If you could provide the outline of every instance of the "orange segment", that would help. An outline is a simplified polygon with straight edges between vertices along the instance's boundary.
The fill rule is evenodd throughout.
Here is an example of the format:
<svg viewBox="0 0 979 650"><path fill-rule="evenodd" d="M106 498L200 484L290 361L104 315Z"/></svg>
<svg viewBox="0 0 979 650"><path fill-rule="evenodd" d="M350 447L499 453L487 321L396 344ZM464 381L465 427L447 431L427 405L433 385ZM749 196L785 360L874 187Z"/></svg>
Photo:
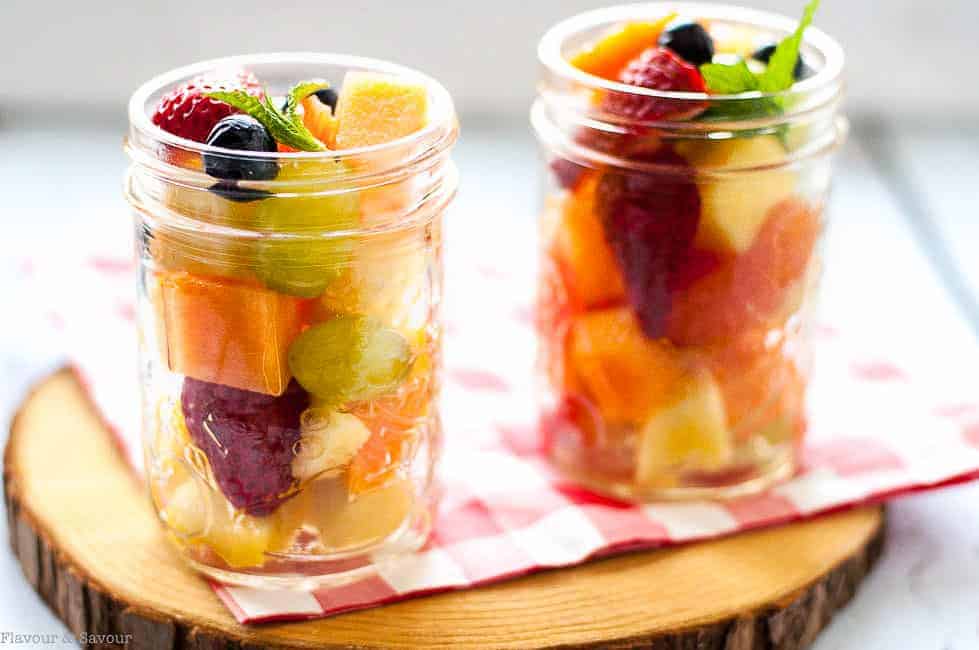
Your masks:
<svg viewBox="0 0 979 650"><path fill-rule="evenodd" d="M791 198L778 203L768 211L766 218L751 247L741 255L725 261L715 270L687 287L674 292L667 333L670 339L682 345L698 345L722 343L752 330L764 330L777 324L778 312L807 270L822 226L819 213L798 198Z"/></svg>
<svg viewBox="0 0 979 650"><path fill-rule="evenodd" d="M157 318L162 358L170 370L201 380L272 395L282 394L291 378L286 361L288 346L300 332L303 301L298 298L276 293L261 287L223 278L198 276L183 272L163 272L156 275L151 295Z"/></svg>
<svg viewBox="0 0 979 650"><path fill-rule="evenodd" d="M384 74L358 71L353 71L346 74L336 108L337 129L335 139L336 149L346 149L374 145L392 141L411 134L423 128L426 122L428 97L426 88L421 84Z"/></svg>
<svg viewBox="0 0 979 650"><path fill-rule="evenodd" d="M371 432L371 436L355 455L348 468L347 487L351 495L357 495L385 485L395 477L417 433L417 429L429 412L434 396L432 356L423 352L415 361L412 372L397 392L369 401L353 405L349 412L358 417Z"/></svg>
<svg viewBox="0 0 979 650"><path fill-rule="evenodd" d="M646 49L655 46L660 34L668 23L676 17L675 12L653 22L631 22L618 27L570 58L569 62L577 68L587 73L611 80L617 80L619 73Z"/></svg>
<svg viewBox="0 0 979 650"><path fill-rule="evenodd" d="M302 100L303 116L303 122L310 132L326 146L331 149L335 147L335 139L338 123L330 107L322 102L313 93Z"/></svg>
<svg viewBox="0 0 979 650"><path fill-rule="evenodd" d="M675 349L666 341L651 341L645 337L635 316L627 307L589 312L576 320L572 326L570 355L578 375L606 418L612 421L642 423L661 406L669 401L676 386L686 374L686 368Z"/></svg>
<svg viewBox="0 0 979 650"><path fill-rule="evenodd" d="M587 175L581 182L573 194L568 196L563 205L561 222L555 233L555 250L570 275L571 288L586 307L607 306L625 299L625 284L617 262L606 240L603 226L595 210L595 191L598 181L597 175Z"/></svg>
<svg viewBox="0 0 979 650"><path fill-rule="evenodd" d="M717 380L724 398L728 426L737 437L751 436L772 418L780 394L786 387L793 364L787 355L786 343L782 341L768 346L765 341L767 330L761 329L749 332L736 339L714 347L705 347L700 350L705 356L706 365L710 368Z"/></svg>

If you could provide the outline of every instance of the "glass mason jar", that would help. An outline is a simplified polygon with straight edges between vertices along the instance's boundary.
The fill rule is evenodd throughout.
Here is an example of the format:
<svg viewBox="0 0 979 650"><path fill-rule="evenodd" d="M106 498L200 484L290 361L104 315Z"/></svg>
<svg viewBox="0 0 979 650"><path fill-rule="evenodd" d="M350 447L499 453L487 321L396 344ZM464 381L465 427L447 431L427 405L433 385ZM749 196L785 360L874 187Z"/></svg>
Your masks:
<svg viewBox="0 0 979 650"><path fill-rule="evenodd" d="M543 73L530 117L544 153L545 195L540 227L542 244L538 294L539 364L543 393L541 427L544 447L557 467L570 478L603 493L634 500L736 496L756 491L792 474L806 427L806 391L810 364L815 296L821 268L820 249L833 153L846 135L846 124L841 115L843 53L837 43L814 27L806 30L802 54L812 73L784 93L727 95L658 91L610 81L572 67L568 58L625 22L652 24L670 12L704 21L715 38L740 38L760 42L781 40L796 28L796 21L770 14L711 4L650 3L598 10L574 16L549 30L538 47ZM617 107L638 105L657 101L657 121L643 121Z"/></svg>
<svg viewBox="0 0 979 650"><path fill-rule="evenodd" d="M433 472L440 445L439 394L442 218L458 187L450 152L458 130L451 99L443 87L425 75L385 62L339 55L279 54L241 57L204 62L164 74L141 87L131 98L127 149L131 162L124 187L135 218L139 274L138 293L145 470L153 502L168 535L197 570L222 581L261 587L306 588L356 579L372 572L386 558L418 549L427 538L434 503ZM256 153L217 148L170 135L151 123L150 115L163 93L193 77L226 67L247 68L264 82L271 96L284 94L290 84L302 79L323 78L339 82L347 71L373 71L410 79L428 90L428 123L422 130L389 143L341 151ZM203 160L278 166L273 181L218 181L204 172Z"/></svg>

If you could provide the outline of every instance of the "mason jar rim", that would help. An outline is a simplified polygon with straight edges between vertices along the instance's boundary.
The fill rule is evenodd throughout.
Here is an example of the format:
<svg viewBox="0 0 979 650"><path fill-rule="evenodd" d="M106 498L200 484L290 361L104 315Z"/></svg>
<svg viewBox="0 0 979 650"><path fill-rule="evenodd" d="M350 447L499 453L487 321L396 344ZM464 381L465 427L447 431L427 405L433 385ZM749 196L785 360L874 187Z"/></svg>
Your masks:
<svg viewBox="0 0 979 650"><path fill-rule="evenodd" d="M238 55L205 60L170 70L152 78L138 87L129 100L128 113L131 131L157 144L199 154L211 154L236 158L302 162L320 159L341 160L374 156L428 141L438 143L442 133L455 129L455 113L451 96L442 84L430 76L408 67L378 59L345 54L314 52L276 52L272 53ZM312 63L365 69L414 79L424 84L430 95L428 122L420 131L385 143L340 150L281 152L247 152L210 145L181 137L166 131L153 123L146 108L149 97L181 81L217 69L268 64L286 64L291 62L307 64ZM129 138L129 147L134 149L133 138Z"/></svg>
<svg viewBox="0 0 979 650"><path fill-rule="evenodd" d="M576 14L556 24L545 33L538 45L538 58L546 70L561 78L568 78L584 86L596 90L666 99L720 102L780 97L811 92L841 83L845 57L842 48L837 41L818 28L810 26L804 31L803 44L814 47L824 58L824 63L812 76L797 82L789 89L776 92L751 91L737 94L712 94L701 92L659 90L630 85L590 74L573 66L564 54L563 46L569 38L591 28L625 22L661 18L672 12L700 18L725 20L790 33L797 27L798 21L781 14L717 3L665 2L652 2L608 7Z"/></svg>

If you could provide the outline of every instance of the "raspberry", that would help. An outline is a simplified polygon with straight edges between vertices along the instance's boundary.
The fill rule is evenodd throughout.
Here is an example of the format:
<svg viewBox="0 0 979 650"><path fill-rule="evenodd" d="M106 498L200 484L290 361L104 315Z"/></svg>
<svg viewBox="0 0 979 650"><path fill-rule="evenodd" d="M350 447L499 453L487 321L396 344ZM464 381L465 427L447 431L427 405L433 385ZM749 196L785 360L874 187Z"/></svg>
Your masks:
<svg viewBox="0 0 979 650"><path fill-rule="evenodd" d="M271 513L285 498L294 481L291 471L294 448L300 437L300 415L309 405L309 396L293 380L281 396L272 396L188 378L184 380L181 403L187 427L193 441L206 455L219 488L231 504L250 515L261 516Z"/></svg>
<svg viewBox="0 0 979 650"><path fill-rule="evenodd" d="M601 179L596 190L596 205L603 222L605 234L625 278L627 295L636 312L644 333L650 338L663 337L671 306L671 288L676 285L681 271L681 264L690 251L700 218L700 198L692 173L684 159L668 147L661 147L655 151L641 155L636 161L662 166L663 171L609 171Z"/></svg>
<svg viewBox="0 0 979 650"><path fill-rule="evenodd" d="M687 63L669 49L654 47L645 51L628 65L619 76L619 81L629 85L663 91L707 92L704 79L696 67ZM706 109L706 102L702 101L651 97L610 91L603 102L603 108L611 114L633 120L646 121L690 119Z"/></svg>
<svg viewBox="0 0 979 650"><path fill-rule="evenodd" d="M257 97L263 96L263 89L254 75L242 69L228 74L200 76L172 90L161 98L151 118L153 123L169 133L198 142L205 142L211 130L219 120L240 111L225 103L205 97L205 93L219 91L243 90Z"/></svg>

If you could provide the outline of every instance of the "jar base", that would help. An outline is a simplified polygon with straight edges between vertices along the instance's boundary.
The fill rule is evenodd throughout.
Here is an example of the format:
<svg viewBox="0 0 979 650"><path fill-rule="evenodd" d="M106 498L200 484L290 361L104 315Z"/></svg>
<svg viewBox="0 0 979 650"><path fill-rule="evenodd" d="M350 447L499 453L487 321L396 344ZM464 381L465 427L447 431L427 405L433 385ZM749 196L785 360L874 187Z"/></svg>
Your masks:
<svg viewBox="0 0 979 650"><path fill-rule="evenodd" d="M569 459L554 455L552 460L557 470L566 478L596 493L616 499L634 502L716 500L733 499L757 494L793 476L798 466L797 455L793 448L788 447L765 461L740 470L728 470L722 473L701 473L692 478L689 473L681 475L664 475L660 485L640 485L634 482L586 471Z"/></svg>
<svg viewBox="0 0 979 650"><path fill-rule="evenodd" d="M268 559L262 567L251 569L236 569L213 566L185 555L185 560L192 568L206 577L227 585L248 587L257 589L309 591L325 587L336 587L360 581L377 574L380 566L401 556L415 552L424 546L431 532L432 518L428 509L422 508L396 531L383 540L357 548L324 555L268 554Z"/></svg>

